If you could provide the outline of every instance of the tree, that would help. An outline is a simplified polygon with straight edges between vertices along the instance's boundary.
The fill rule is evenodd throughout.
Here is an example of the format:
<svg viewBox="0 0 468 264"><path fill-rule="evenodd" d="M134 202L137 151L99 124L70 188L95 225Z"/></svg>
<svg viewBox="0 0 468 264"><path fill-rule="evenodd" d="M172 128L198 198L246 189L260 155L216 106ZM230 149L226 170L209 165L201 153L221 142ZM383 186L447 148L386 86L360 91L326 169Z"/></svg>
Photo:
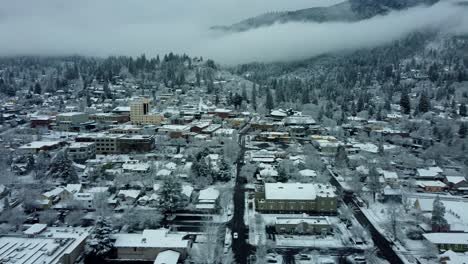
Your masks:
<svg viewBox="0 0 468 264"><path fill-rule="evenodd" d="M51 164L50 164L48 172L48 176L54 179L60 179L68 183L78 183L78 176L73 165L73 162L69 158L65 150L60 150L52 160Z"/></svg>
<svg viewBox="0 0 468 264"><path fill-rule="evenodd" d="M421 113L425 113L429 111L430 109L430 100L426 92L423 92L420 97L419 103L418 106L418 112Z"/></svg>
<svg viewBox="0 0 468 264"><path fill-rule="evenodd" d="M401 214L398 204L394 203L391 203L388 208L387 212L388 220L388 226L393 236L393 241L397 240L398 236L398 225Z"/></svg>
<svg viewBox="0 0 468 264"><path fill-rule="evenodd" d="M179 180L172 177L168 177L164 179L162 184L161 189L159 193L160 197L159 198L159 208L161 212L165 214L174 212L178 209L180 209L183 205L184 198L182 192L182 186Z"/></svg>
<svg viewBox="0 0 468 264"><path fill-rule="evenodd" d="M218 172L216 180L225 182L230 180L231 176L231 166L227 163L225 158L223 157L221 157L219 162L218 163Z"/></svg>
<svg viewBox="0 0 468 264"><path fill-rule="evenodd" d="M85 251L87 259L91 263L98 263L103 262L103 259L108 256L111 251L114 245L112 237L113 230L112 225L108 218L98 217L93 231L87 241L86 247Z"/></svg>
<svg viewBox="0 0 468 264"><path fill-rule="evenodd" d="M240 146L239 145L235 140L231 139L224 140L223 153L224 158L232 164L233 163L236 161L239 155L240 150Z"/></svg>
<svg viewBox="0 0 468 264"><path fill-rule="evenodd" d="M219 242L223 237L221 236L225 233L219 231L224 230L221 226L211 222L206 224L203 228L203 233L206 239L202 244L191 252L190 257L195 263L204 264L212 264L219 263L225 258L222 254L222 246L223 244Z"/></svg>
<svg viewBox="0 0 468 264"><path fill-rule="evenodd" d="M266 108L269 112L273 109L274 109L274 105L273 98L271 92L271 90L269 89L267 89L266 100L265 106Z"/></svg>
<svg viewBox="0 0 468 264"><path fill-rule="evenodd" d="M464 122L463 121L460 125L458 132L460 138L465 138L468 130L467 124L466 126Z"/></svg>
<svg viewBox="0 0 468 264"><path fill-rule="evenodd" d="M380 193L382 187L379 178L380 178L379 174L377 170L374 166L371 166L370 170L369 168L369 174L367 178L368 186L369 189L372 194L374 203L376 200L376 196L379 192Z"/></svg>
<svg viewBox="0 0 468 264"><path fill-rule="evenodd" d="M462 103L461 102L459 109L459 115L463 117L466 117L467 115L467 108L466 104Z"/></svg>
<svg viewBox="0 0 468 264"><path fill-rule="evenodd" d="M146 229L155 229L160 227L160 224L163 217L161 213L157 210L146 210L136 209L132 208L125 213L121 219L121 225L127 225L129 232L140 231Z"/></svg>
<svg viewBox="0 0 468 264"><path fill-rule="evenodd" d="M434 200L431 220L432 230L434 232L442 232L447 231L448 227L448 223L446 219L445 218L445 207L443 203L441 201L439 196L437 196Z"/></svg>
<svg viewBox="0 0 468 264"><path fill-rule="evenodd" d="M343 145L339 145L337 151L335 155L335 164L339 167L343 168L347 166L349 161L348 157L347 156L345 148Z"/></svg>
<svg viewBox="0 0 468 264"><path fill-rule="evenodd" d="M252 107L256 112L257 109L257 102L256 98L257 96L257 92L255 83L254 83L252 88L251 95L251 100L250 100Z"/></svg>
<svg viewBox="0 0 468 264"><path fill-rule="evenodd" d="M34 87L34 93L36 94L40 94L42 93L42 89L40 84L38 83L36 83Z"/></svg>
<svg viewBox="0 0 468 264"><path fill-rule="evenodd" d="M404 114L410 114L411 112L411 106L410 99L408 93L404 92L402 92L400 100L400 106Z"/></svg>

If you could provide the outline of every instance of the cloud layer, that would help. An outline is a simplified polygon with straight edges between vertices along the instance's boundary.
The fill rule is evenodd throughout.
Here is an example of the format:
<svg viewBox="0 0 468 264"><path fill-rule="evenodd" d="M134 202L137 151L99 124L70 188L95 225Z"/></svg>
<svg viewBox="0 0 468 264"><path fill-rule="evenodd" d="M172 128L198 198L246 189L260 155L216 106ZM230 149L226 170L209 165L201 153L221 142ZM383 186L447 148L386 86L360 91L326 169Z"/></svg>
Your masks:
<svg viewBox="0 0 468 264"><path fill-rule="evenodd" d="M335 4L340 0L199 0L195 1L181 0L128 1L120 0L88 0L72 1L50 0L41 1L31 0L0 0L0 55L33 54L59 55L66 54L78 54L98 56L117 55L137 55L145 52L149 56L170 52L185 53L195 56L201 55L212 58L222 63L231 64L258 61L268 62L300 59L329 52L376 46L399 38L411 32L424 28L443 28L451 31L468 32L468 14L466 9L452 6L448 1L429 7L420 7L355 23L294 23L280 24L239 33L222 35L215 34L207 29L213 25L230 24L251 16L275 10L292 10L314 6Z"/></svg>

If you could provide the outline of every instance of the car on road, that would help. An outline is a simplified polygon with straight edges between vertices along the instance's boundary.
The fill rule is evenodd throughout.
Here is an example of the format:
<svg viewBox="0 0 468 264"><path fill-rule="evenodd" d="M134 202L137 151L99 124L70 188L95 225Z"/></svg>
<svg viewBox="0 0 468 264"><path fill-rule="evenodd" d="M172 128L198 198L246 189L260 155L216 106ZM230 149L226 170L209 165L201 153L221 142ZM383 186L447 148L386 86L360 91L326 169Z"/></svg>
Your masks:
<svg viewBox="0 0 468 264"><path fill-rule="evenodd" d="M233 233L233 238L236 239L238 239L238 233L236 232Z"/></svg>

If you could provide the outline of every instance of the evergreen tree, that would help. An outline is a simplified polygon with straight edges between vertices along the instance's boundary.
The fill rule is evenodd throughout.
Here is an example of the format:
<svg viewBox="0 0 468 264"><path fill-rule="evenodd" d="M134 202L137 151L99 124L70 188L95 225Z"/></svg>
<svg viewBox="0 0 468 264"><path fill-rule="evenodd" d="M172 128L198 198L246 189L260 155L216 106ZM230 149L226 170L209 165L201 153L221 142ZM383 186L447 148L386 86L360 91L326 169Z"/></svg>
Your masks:
<svg viewBox="0 0 468 264"><path fill-rule="evenodd" d="M36 83L34 87L34 93L36 94L40 94L42 93L42 89L40 84L38 83Z"/></svg>
<svg viewBox="0 0 468 264"><path fill-rule="evenodd" d="M110 253L114 245L112 237L113 230L112 226L110 222L107 218L102 217L98 217L93 231L90 236L87 240L86 249L86 257L89 263L99 263L105 259Z"/></svg>
<svg viewBox="0 0 468 264"><path fill-rule="evenodd" d="M460 138L465 138L467 134L468 129L467 124L466 126L464 122L463 121L460 125L458 132Z"/></svg>
<svg viewBox="0 0 468 264"><path fill-rule="evenodd" d="M375 202L377 193L378 194L379 192L380 194L381 186L382 188L379 178L380 177L378 172L374 166L372 166L369 170L369 174L367 178L367 184L369 189L373 196L373 201Z"/></svg>
<svg viewBox="0 0 468 264"><path fill-rule="evenodd" d="M48 176L54 179L60 179L68 183L78 183L78 177L74 167L72 160L68 156L65 150L60 150L52 160L51 164L50 164L48 172Z"/></svg>
<svg viewBox="0 0 468 264"><path fill-rule="evenodd" d="M224 157L224 155L221 155L221 159L219 162L218 167L217 180L219 181L223 181L225 182L230 180L231 176L231 170L230 166L227 162Z"/></svg>
<svg viewBox="0 0 468 264"><path fill-rule="evenodd" d="M467 108L466 104L462 103L461 102L459 109L459 115L463 117L466 117L467 115Z"/></svg>
<svg viewBox="0 0 468 264"><path fill-rule="evenodd" d="M430 100L427 95L426 92L423 92L420 97L419 103L418 106L418 112L421 113L425 113L429 111L430 109Z"/></svg>
<svg viewBox="0 0 468 264"><path fill-rule="evenodd" d="M431 220L432 230L434 232L446 231L448 227L448 223L446 219L445 218L445 207L441 201L439 196L437 196L434 200Z"/></svg>
<svg viewBox="0 0 468 264"><path fill-rule="evenodd" d="M255 83L254 83L252 88L251 95L251 103L252 107L256 112L257 108L257 102L256 98L257 96L257 92Z"/></svg>
<svg viewBox="0 0 468 264"><path fill-rule="evenodd" d="M343 145L339 145L337 151L335 155L335 164L339 167L343 168L347 166L349 161L348 157L346 153L345 147Z"/></svg>
<svg viewBox="0 0 468 264"><path fill-rule="evenodd" d="M305 87L302 91L302 104L308 104L310 103L310 99L309 90L306 88Z"/></svg>
<svg viewBox="0 0 468 264"><path fill-rule="evenodd" d="M242 90L241 95L243 100L248 102L248 99L246 87L245 82L242 86Z"/></svg>
<svg viewBox="0 0 468 264"><path fill-rule="evenodd" d="M404 114L410 114L411 112L411 106L410 99L408 93L404 92L402 92L400 100L400 106Z"/></svg>
<svg viewBox="0 0 468 264"><path fill-rule="evenodd" d="M163 183L159 192L159 208L161 212L166 214L168 213L172 213L179 209L183 206L182 185L178 179L172 177L168 177L164 179Z"/></svg>
<svg viewBox="0 0 468 264"><path fill-rule="evenodd" d="M270 89L267 89L266 100L265 106L266 108L269 112L273 109L274 109L274 104L272 95Z"/></svg>

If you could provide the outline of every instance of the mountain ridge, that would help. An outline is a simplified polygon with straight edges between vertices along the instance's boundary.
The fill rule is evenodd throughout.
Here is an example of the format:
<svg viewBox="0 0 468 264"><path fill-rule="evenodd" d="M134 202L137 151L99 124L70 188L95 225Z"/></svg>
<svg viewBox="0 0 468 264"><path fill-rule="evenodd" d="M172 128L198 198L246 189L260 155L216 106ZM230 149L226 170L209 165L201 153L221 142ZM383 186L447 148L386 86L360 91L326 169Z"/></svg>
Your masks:
<svg viewBox="0 0 468 264"><path fill-rule="evenodd" d="M348 0L337 4L325 7L315 7L290 11L265 13L258 16L252 17L230 25L218 26L214 26L209 29L220 31L231 32L241 32L253 29L272 25L277 23L300 22L315 22L319 23L330 22L354 22L371 18L378 15L384 15L395 10L402 10L420 5L433 5L440 0Z"/></svg>

